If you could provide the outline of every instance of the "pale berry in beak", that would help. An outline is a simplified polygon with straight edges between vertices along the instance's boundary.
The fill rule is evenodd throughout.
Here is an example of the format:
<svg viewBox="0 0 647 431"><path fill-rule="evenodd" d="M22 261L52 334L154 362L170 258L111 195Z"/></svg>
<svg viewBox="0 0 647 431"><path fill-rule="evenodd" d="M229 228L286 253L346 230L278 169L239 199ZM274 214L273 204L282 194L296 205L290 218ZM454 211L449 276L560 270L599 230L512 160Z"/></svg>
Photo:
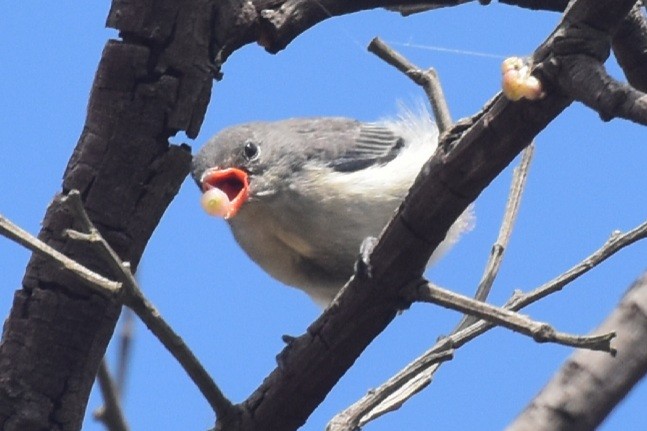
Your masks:
<svg viewBox="0 0 647 431"><path fill-rule="evenodd" d="M206 212L211 215L217 216L221 216L227 219L234 217L241 207L249 197L249 184L248 175L245 171L235 168L219 169L213 168L208 170L202 175L201 182L203 193L201 203Z"/></svg>
<svg viewBox="0 0 647 431"><path fill-rule="evenodd" d="M226 218L231 209L231 202L225 192L217 188L212 188L203 193L201 200L201 204L206 213L212 216L217 216Z"/></svg>

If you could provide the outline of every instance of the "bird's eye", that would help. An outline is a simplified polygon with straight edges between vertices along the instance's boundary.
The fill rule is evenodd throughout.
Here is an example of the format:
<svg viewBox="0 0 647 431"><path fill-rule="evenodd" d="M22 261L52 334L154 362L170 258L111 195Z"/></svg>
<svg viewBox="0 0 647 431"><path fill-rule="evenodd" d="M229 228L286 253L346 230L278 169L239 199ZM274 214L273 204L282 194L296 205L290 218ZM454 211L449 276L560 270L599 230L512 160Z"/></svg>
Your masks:
<svg viewBox="0 0 647 431"><path fill-rule="evenodd" d="M257 159L260 153L260 147L255 143L251 141L247 141L244 146L243 151L243 155L246 160L251 161Z"/></svg>

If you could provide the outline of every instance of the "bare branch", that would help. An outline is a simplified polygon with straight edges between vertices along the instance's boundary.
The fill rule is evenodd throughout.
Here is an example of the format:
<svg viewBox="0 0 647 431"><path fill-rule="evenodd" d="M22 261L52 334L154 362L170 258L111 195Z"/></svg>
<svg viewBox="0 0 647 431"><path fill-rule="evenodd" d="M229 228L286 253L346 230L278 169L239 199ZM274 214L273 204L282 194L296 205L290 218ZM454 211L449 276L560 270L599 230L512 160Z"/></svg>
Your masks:
<svg viewBox="0 0 647 431"><path fill-rule="evenodd" d="M370 397L366 396L352 406L333 418L326 427L326 431L353 431L358 429L360 424L358 419L363 418L377 406L398 391L408 381L414 378L431 365L442 363L453 358L454 350L446 342L446 348L434 354L430 355L424 359L426 360L411 364L401 371L401 379L391 378L377 389L369 391ZM367 422L363 422L362 426Z"/></svg>
<svg viewBox="0 0 647 431"><path fill-rule="evenodd" d="M132 341L135 324L134 316L132 310L128 308L124 308L122 312L120 337L118 349L116 377L115 379L119 392L124 393L127 371L130 363Z"/></svg>
<svg viewBox="0 0 647 431"><path fill-rule="evenodd" d="M42 256L50 258L62 268L74 276L87 287L91 289L95 292L107 297L115 297L120 290L122 284L108 279L80 264L74 260L69 258L25 231L0 214L0 234L12 240L26 248Z"/></svg>
<svg viewBox="0 0 647 431"><path fill-rule="evenodd" d="M613 51L629 82L633 87L643 92L647 92L647 20L643 11L644 6L638 2L627 16L622 25L613 36L612 41L612 45Z"/></svg>
<svg viewBox="0 0 647 431"><path fill-rule="evenodd" d="M102 422L110 429L122 429L120 423L126 423L122 411L113 412L114 409L120 409L120 405L110 402L108 398L116 398L119 404L124 392L126 373L129 364L130 354L130 347L132 343L132 336L134 324L134 316L133 311L125 306L122 310L121 323L120 337L119 337L116 378L110 376L106 356L101 362L97 379L98 384L101 386L101 390L109 393L108 395L104 395L105 403L94 410L93 417Z"/></svg>
<svg viewBox="0 0 647 431"><path fill-rule="evenodd" d="M458 6L475 0L372 0L356 0L352 2L340 0L254 0L254 5L257 16L248 12L250 19L249 27L260 27L256 36L255 40L270 52L275 53L283 49L300 34L316 24L326 19L367 9L382 8L399 12L404 16L441 8ZM563 11L568 3L568 0L504 0L500 2L535 10ZM489 4L491 0L478 0L483 5ZM251 40L236 42L240 44L249 43Z"/></svg>
<svg viewBox="0 0 647 431"><path fill-rule="evenodd" d="M564 90L569 92L573 97L598 112L601 118L606 121L616 117L624 118L643 125L647 125L647 94L633 88L612 78L607 72L603 64L598 60L582 54L564 61L562 70L566 73L560 75L560 82Z"/></svg>
<svg viewBox="0 0 647 431"><path fill-rule="evenodd" d="M495 327L492 323L481 320L440 340L426 352L376 390L368 393L360 400L331 420L337 425L336 431L344 430L351 431L364 425L390 411L396 410L407 400L430 384L432 377L441 364L436 361L437 355L450 347L458 349L468 342ZM625 247L647 237L647 221L623 235L616 231L604 245L582 261L564 273L527 294L516 293L505 305L506 309L517 311L531 304L552 293L559 291L566 285L592 269ZM390 390L395 396L386 400L377 400L373 395L375 391ZM408 370L412 368L425 371L418 374L412 379ZM347 428L341 427L342 422L346 424Z"/></svg>
<svg viewBox="0 0 647 431"><path fill-rule="evenodd" d="M181 365L202 393L218 417L227 420L235 415L236 408L224 395L193 353L179 336L162 317L158 310L148 301L141 291L127 263L122 263L118 256L90 221L83 207L78 191L73 190L64 198L64 202L68 202L76 217L82 222L84 229L89 230L88 234L68 230L67 235L74 239L90 242L119 279L123 282L123 303L132 309Z"/></svg>
<svg viewBox="0 0 647 431"><path fill-rule="evenodd" d="M125 419L121 405L118 388L116 386L114 380L110 374L105 359L100 362L97 379L104 400L105 406L94 413L94 418L104 423L104 424L109 431L128 431L129 428Z"/></svg>
<svg viewBox="0 0 647 431"><path fill-rule="evenodd" d="M403 73L413 81L424 89L434 113L434 116L441 134L450 128L453 122L449 110L437 73L433 68L422 70L416 66L403 56L391 48L380 39L375 37L368 46L368 50Z"/></svg>
<svg viewBox="0 0 647 431"><path fill-rule="evenodd" d="M614 332L593 336L577 336L559 332L546 323L534 321L525 316L507 309L494 306L428 283L419 286L412 294L415 300L433 303L451 309L462 312L531 337L538 342L551 342L574 347L605 351L615 355L615 350L611 347L610 340L616 336Z"/></svg>
<svg viewBox="0 0 647 431"><path fill-rule="evenodd" d="M417 5L420 1L405 0L401 1L393 0L358 0L351 2L340 0L255 0L254 5L260 18L260 33L256 39L268 52L275 53L283 49L300 34L309 28L326 19L363 10L378 8L386 8L410 4ZM437 0L432 2L435 8L455 6L472 0Z"/></svg>
<svg viewBox="0 0 647 431"><path fill-rule="evenodd" d="M511 431L532 430L541 431L575 429L582 431L591 431L597 428L610 412L627 394L631 389L647 373L647 274L643 274L630 288L614 310L595 331L603 332L616 329L618 336L613 343L619 350L615 358L589 351L579 350L574 352L550 381L506 430Z"/></svg>
<svg viewBox="0 0 647 431"><path fill-rule="evenodd" d="M510 239L520 206L522 194L525 188L527 177L534 152L534 143L531 143L523 152L520 164L514 169L512 182L503 218L497 239L493 245L488 261L474 297L476 300L485 301L489 295L492 286L502 263L504 254ZM472 316L466 315L457 326L454 333L472 324L477 320Z"/></svg>
<svg viewBox="0 0 647 431"><path fill-rule="evenodd" d="M525 294L519 294L509 302L510 309L517 310L530 304L561 289L565 286L604 261L625 247L647 237L647 221L637 227L623 234L619 231L615 231L608 240L605 245L581 262L556 278L532 291Z"/></svg>

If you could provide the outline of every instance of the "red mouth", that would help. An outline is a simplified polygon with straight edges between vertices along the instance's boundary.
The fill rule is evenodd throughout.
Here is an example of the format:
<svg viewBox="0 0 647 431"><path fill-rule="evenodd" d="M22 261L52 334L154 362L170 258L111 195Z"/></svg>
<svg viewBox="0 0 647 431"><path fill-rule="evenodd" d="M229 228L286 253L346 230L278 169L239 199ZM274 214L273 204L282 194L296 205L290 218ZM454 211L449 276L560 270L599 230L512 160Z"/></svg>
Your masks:
<svg viewBox="0 0 647 431"><path fill-rule="evenodd" d="M229 199L231 204L229 210L225 216L226 220L236 215L242 205L249 198L249 187L248 174L244 171L234 168L221 169L213 168L208 170L202 175L201 182L203 193L213 188L217 188L224 192Z"/></svg>

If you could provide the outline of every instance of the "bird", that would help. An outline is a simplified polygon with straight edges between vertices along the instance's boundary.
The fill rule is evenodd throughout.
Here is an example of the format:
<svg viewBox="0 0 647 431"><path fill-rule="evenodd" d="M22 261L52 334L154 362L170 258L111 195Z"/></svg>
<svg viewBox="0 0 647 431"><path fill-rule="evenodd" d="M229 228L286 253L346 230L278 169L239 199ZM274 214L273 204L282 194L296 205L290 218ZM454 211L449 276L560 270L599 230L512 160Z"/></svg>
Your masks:
<svg viewBox="0 0 647 431"><path fill-rule="evenodd" d="M237 242L250 258L274 278L287 285L303 290L318 304L324 307L330 303L352 275L362 242L365 238L378 236L406 196L418 173L437 148L438 129L428 113L403 112L398 117L369 123L342 117L294 118L270 122L259 121L228 127L210 138L194 157L191 174L203 194L203 205L206 211L226 219ZM473 211L470 206L456 221L430 259L431 265L473 226Z"/></svg>

